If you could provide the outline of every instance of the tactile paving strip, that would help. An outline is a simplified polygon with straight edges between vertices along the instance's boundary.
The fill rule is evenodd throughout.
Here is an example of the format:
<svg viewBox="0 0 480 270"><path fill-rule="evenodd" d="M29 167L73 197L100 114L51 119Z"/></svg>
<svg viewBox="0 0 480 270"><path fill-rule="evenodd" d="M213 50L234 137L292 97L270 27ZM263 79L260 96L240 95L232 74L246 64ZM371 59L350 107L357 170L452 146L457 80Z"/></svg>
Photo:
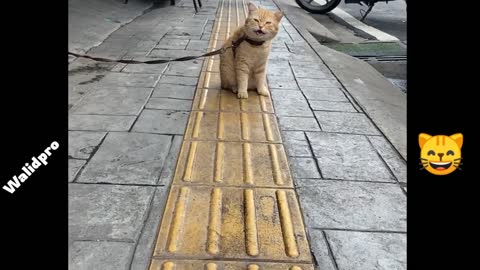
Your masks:
<svg viewBox="0 0 480 270"><path fill-rule="evenodd" d="M312 259L299 205L281 138L271 99L249 90L249 99L238 99L233 92L220 89L219 64L218 57L212 57L205 61L197 88L189 120L169 195L157 237L150 270L205 269L209 270L226 269L313 270ZM245 0L220 0L209 48L219 48L236 27L244 22L247 13Z"/></svg>

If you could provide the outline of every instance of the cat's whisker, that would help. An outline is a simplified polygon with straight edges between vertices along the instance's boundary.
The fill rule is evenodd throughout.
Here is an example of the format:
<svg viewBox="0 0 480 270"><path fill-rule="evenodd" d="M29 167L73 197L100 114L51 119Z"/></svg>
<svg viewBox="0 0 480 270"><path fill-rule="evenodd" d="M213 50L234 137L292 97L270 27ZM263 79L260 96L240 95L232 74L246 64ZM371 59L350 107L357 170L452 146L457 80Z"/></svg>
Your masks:
<svg viewBox="0 0 480 270"><path fill-rule="evenodd" d="M419 158L422 160L427 160L429 159L423 158Z"/></svg>
<svg viewBox="0 0 480 270"><path fill-rule="evenodd" d="M456 158L458 159L453 159L456 160L460 160L464 158Z"/></svg>

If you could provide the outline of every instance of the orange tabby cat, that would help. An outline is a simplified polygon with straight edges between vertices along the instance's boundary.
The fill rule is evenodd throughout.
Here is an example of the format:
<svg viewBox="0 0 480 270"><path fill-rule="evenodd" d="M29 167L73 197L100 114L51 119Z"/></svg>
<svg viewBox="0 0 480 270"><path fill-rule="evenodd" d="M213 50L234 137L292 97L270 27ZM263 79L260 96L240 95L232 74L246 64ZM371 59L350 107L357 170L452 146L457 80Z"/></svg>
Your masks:
<svg viewBox="0 0 480 270"><path fill-rule="evenodd" d="M260 95L268 96L266 77L266 67L268 58L271 48L271 41L277 34L279 28L279 24L284 14L280 11L274 12L262 9L258 9L252 2L248 4L249 15L244 25L238 28L225 42L224 47L232 46L233 43L244 38L245 40L238 45L235 49L228 49L225 53L220 56L220 65L221 85L223 89L230 89L237 94L238 98L248 98L248 94L247 89L256 89Z"/></svg>

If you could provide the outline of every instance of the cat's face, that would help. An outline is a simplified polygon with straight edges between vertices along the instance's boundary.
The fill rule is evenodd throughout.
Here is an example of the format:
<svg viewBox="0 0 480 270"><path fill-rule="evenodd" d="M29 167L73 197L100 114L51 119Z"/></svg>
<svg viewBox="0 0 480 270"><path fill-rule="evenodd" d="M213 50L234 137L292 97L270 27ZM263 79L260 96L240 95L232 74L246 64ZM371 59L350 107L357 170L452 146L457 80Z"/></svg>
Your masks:
<svg viewBox="0 0 480 270"><path fill-rule="evenodd" d="M260 41L265 41L270 40L274 38L278 32L280 21L284 14L280 11L274 12L267 10L262 9L258 9L253 3L249 3L248 6L249 11L249 15L245 22L245 26L246 34L249 38Z"/></svg>
<svg viewBox="0 0 480 270"><path fill-rule="evenodd" d="M424 168L431 173L437 175L446 175L456 170L461 163L461 149L463 142L463 135L459 133L449 136L439 135L433 136L423 133L419 134L419 144L421 148L421 162Z"/></svg>

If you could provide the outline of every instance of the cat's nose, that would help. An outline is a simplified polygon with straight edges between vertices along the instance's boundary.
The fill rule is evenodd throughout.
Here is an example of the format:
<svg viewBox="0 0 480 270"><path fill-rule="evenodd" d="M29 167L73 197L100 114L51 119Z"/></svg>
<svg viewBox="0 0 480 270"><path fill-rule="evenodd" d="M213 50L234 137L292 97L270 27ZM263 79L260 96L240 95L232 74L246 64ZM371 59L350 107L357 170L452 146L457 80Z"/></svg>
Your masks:
<svg viewBox="0 0 480 270"><path fill-rule="evenodd" d="M440 162L441 160L444 155L444 153L438 153L439 158L440 156Z"/></svg>

